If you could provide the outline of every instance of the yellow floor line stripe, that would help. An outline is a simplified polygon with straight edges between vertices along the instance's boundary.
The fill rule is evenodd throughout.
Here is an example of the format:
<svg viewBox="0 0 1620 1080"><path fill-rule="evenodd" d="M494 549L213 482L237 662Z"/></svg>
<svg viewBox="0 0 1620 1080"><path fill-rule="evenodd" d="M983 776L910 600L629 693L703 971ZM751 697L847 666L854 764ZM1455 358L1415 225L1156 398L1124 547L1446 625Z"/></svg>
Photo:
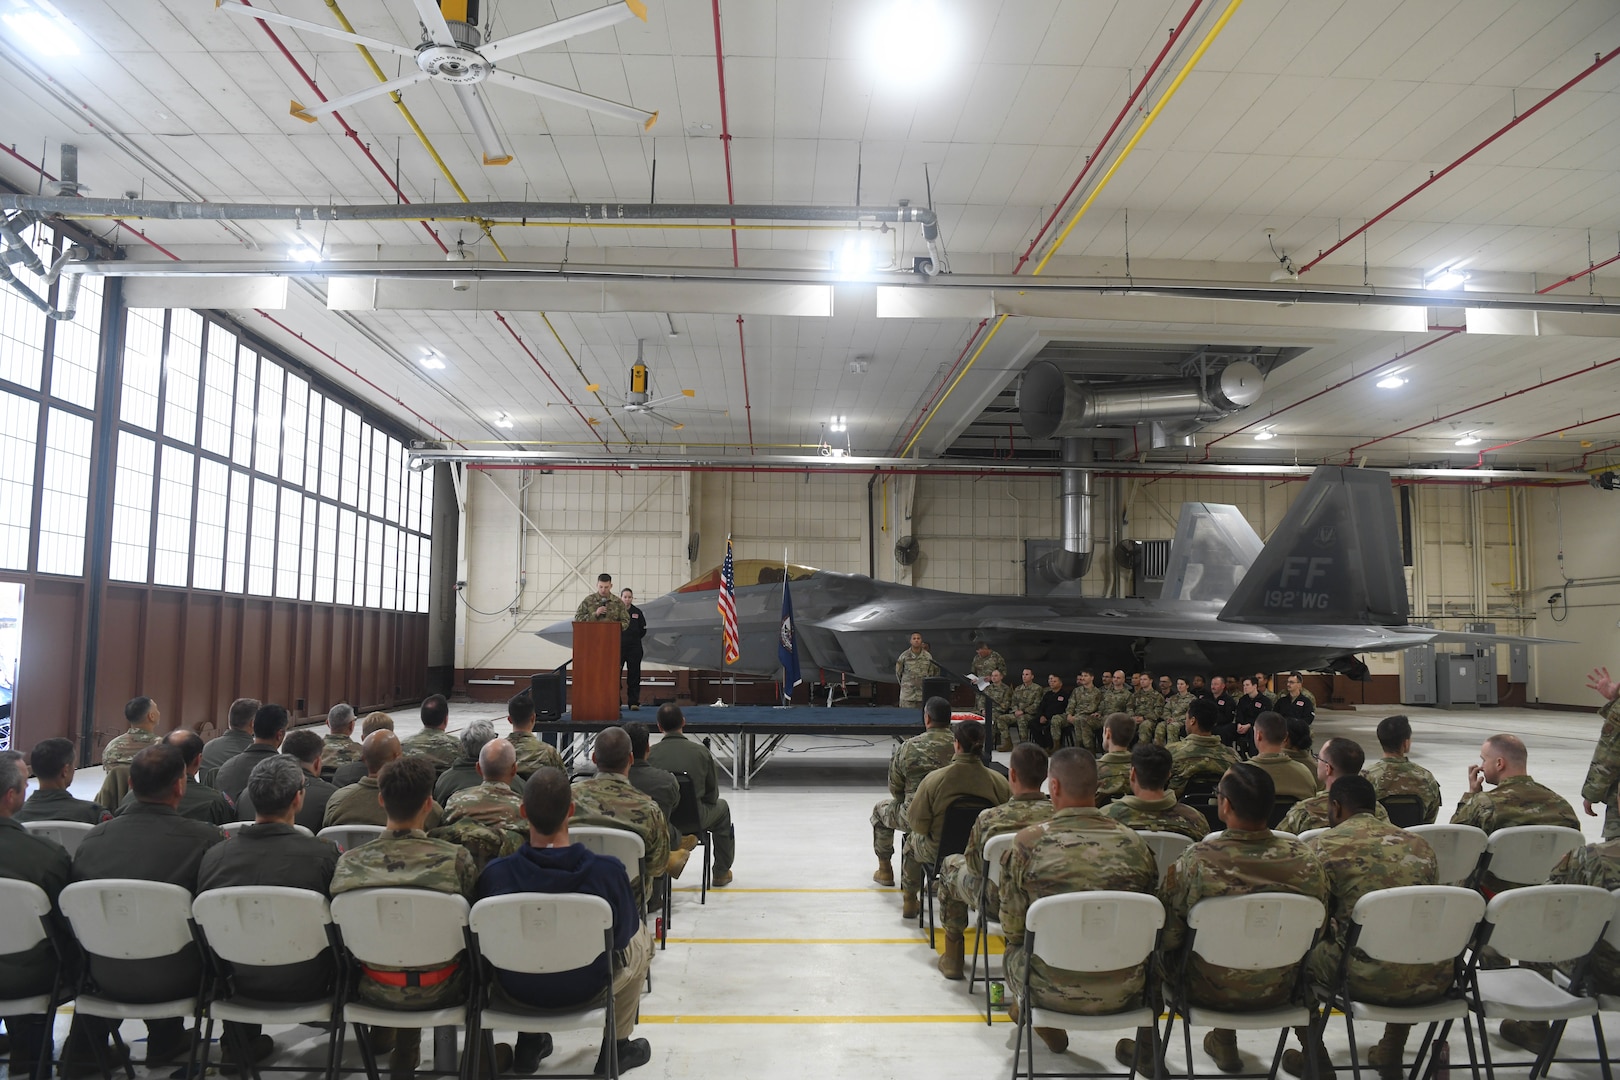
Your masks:
<svg viewBox="0 0 1620 1080"><path fill-rule="evenodd" d="M984 1015L980 1014L854 1015L654 1015L642 1014L637 1022L641 1024L706 1025L795 1025L870 1024L922 1024L971 1023L984 1024ZM996 1024L1010 1022L1004 1014L995 1017Z"/></svg>
<svg viewBox="0 0 1620 1080"><path fill-rule="evenodd" d="M694 938L671 935L668 939L670 943L683 944L771 944L794 945L867 945L894 944L917 945L921 937L885 938L859 938L831 939L772 937L742 938Z"/></svg>

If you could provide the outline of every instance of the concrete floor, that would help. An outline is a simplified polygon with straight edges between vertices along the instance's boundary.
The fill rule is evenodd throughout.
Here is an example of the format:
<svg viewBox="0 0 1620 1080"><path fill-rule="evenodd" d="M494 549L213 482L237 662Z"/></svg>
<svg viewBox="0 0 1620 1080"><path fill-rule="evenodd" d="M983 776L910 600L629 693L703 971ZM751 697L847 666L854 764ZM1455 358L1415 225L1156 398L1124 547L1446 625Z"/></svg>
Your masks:
<svg viewBox="0 0 1620 1080"><path fill-rule="evenodd" d="M747 791L727 791L739 840L735 882L700 906L693 869L677 889L670 946L653 961L654 990L644 997L638 1034L651 1040L654 1058L636 1077L743 1076L788 1080L822 1080L829 1075L980 1079L1011 1069L1012 1026L1001 1016L992 1028L982 1020L982 999L939 977L924 935L900 918L898 891L874 885L868 814L884 791L889 744L875 739L793 737ZM1462 712L1410 709L1416 734L1412 756L1439 777L1448 809L1466 788L1466 769L1484 736L1499 731L1517 732L1530 746L1532 774L1579 805L1579 789L1600 724L1593 714L1502 709ZM1036 1067L1043 1071L1113 1068L1114 1033L1104 1037L1077 1036L1061 1061L1036 1042ZM1384 709L1322 713L1316 736L1348 735L1377 755L1374 731ZM590 1070L596 1048L583 1036L558 1036L556 1054L543 1064L541 1074ZM321 1044L312 1029L273 1030L286 1064L317 1060ZM1275 1036L1244 1033L1238 1037L1249 1069L1266 1065ZM1573 1025L1563 1044L1571 1056L1594 1056L1596 1047L1590 1026ZM500 706L463 704L452 707L452 731L476 717L504 715ZM1326 1042L1337 1063L1348 1061L1343 1021L1336 1018ZM73 786L88 798L100 785L99 770L84 770ZM1559 1065L1553 1077L1597 1077L1597 1066ZM1492 1034L1493 1053L1508 1061L1526 1056ZM1169 1060L1171 1071L1186 1074L1179 1034ZM1451 1038L1454 1067L1467 1061L1460 1031ZM1195 1063L1201 1074L1219 1075L1198 1048ZM1598 838L1602 820L1582 817L1587 836ZM1379 1037L1376 1028L1364 1025L1358 1034L1363 1046ZM396 717L401 734L417 729L415 717ZM1620 1022L1610 1021L1606 1037L1620 1044Z"/></svg>

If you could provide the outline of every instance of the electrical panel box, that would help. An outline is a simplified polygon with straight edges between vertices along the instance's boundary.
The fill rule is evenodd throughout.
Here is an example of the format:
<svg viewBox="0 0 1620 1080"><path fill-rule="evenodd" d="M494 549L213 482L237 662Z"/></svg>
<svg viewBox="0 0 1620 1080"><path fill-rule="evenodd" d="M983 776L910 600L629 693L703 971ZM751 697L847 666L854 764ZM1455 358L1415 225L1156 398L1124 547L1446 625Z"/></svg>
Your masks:
<svg viewBox="0 0 1620 1080"><path fill-rule="evenodd" d="M1475 659L1476 703L1483 705L1498 705L1498 681L1497 645L1494 641L1478 640L1471 643L1469 651ZM1464 633L1496 634L1496 624L1492 622L1465 623Z"/></svg>
<svg viewBox="0 0 1620 1080"><path fill-rule="evenodd" d="M1509 654L1509 666L1508 683L1513 684L1528 685L1529 681L1531 664L1529 646L1525 644L1512 644L1508 646Z"/></svg>
<svg viewBox="0 0 1620 1080"><path fill-rule="evenodd" d="M1477 672L1477 662L1471 653L1437 655L1435 671L1436 703L1441 708L1474 708L1478 707Z"/></svg>
<svg viewBox="0 0 1620 1080"><path fill-rule="evenodd" d="M1408 648L1400 653L1401 662L1400 675L1400 700L1403 704L1432 706L1436 704L1435 677L1435 647L1429 643Z"/></svg>

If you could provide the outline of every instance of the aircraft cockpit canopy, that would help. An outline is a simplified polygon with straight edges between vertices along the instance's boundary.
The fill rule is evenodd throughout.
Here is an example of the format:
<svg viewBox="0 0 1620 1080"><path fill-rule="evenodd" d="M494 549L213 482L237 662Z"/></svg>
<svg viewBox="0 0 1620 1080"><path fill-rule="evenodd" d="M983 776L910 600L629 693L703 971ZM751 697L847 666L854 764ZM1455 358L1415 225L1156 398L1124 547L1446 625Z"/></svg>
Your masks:
<svg viewBox="0 0 1620 1080"><path fill-rule="evenodd" d="M764 560L733 559L734 583L738 589L746 586L782 583L785 573L789 581L799 581L808 579L819 572L817 568ZM675 591L682 593L719 590L721 581L721 566L715 566L703 574L681 586Z"/></svg>

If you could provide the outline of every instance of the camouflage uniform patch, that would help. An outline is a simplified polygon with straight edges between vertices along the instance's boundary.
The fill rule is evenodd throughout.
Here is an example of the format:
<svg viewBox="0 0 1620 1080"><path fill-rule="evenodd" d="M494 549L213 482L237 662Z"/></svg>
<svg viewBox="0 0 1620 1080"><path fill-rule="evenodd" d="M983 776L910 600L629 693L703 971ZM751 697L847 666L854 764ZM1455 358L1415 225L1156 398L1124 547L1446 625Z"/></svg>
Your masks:
<svg viewBox="0 0 1620 1080"><path fill-rule="evenodd" d="M1065 724L1074 728L1076 743L1095 752L1100 750L1101 715L1099 708L1103 692L1094 685L1090 687L1078 686L1072 691L1065 713Z"/></svg>
<svg viewBox="0 0 1620 1080"><path fill-rule="evenodd" d="M522 732L514 731L506 737L512 744L516 753L516 773L525 779L534 772L543 767L565 768L562 757L557 749L542 741L531 732Z"/></svg>
<svg viewBox="0 0 1620 1080"><path fill-rule="evenodd" d="M619 828L635 833L643 840L645 860L640 874L632 877L639 909L644 911L657 879L665 872L670 856L670 835L667 821L656 802L631 784L624 775L604 772L590 779L572 784L575 812L570 821L571 825Z"/></svg>
<svg viewBox="0 0 1620 1080"><path fill-rule="evenodd" d="M1441 791L1437 780L1430 771L1399 754L1387 755L1364 769L1363 774L1374 786L1377 798L1381 800L1393 795L1416 795L1421 799L1424 813L1423 823L1435 823L1441 806Z"/></svg>
<svg viewBox="0 0 1620 1080"><path fill-rule="evenodd" d="M1118 798L1130 793L1129 774L1131 763L1131 753L1126 750L1114 750L1097 758L1098 780L1097 797Z"/></svg>
<svg viewBox="0 0 1620 1080"><path fill-rule="evenodd" d="M981 657L976 652L970 668L972 674L979 678L988 680L992 670L1001 670L1005 677L1008 672L1006 660L999 652L992 650L985 656Z"/></svg>
<svg viewBox="0 0 1620 1080"><path fill-rule="evenodd" d="M1182 740L1186 732L1185 722L1188 709L1195 696L1188 691L1174 694L1166 698L1161 713L1161 724L1155 735L1155 742L1161 745L1172 745Z"/></svg>
<svg viewBox="0 0 1620 1080"><path fill-rule="evenodd" d="M1311 829L1329 827L1329 796L1324 793L1299 801L1291 808L1277 827L1277 831L1286 832L1297 835ZM1379 822L1389 823L1388 815L1382 806L1374 804L1374 815Z"/></svg>
<svg viewBox="0 0 1620 1080"><path fill-rule="evenodd" d="M445 808L445 825L452 825L463 819L470 819L491 828L516 830L526 835L529 827L520 812L522 800L507 784L484 782L474 787L461 790L454 794Z"/></svg>
<svg viewBox="0 0 1620 1080"><path fill-rule="evenodd" d="M441 769L454 764L462 755L462 748L459 740L443 731L434 729L425 729L401 741L401 752L406 755L424 755L434 761Z"/></svg>
<svg viewBox="0 0 1620 1080"><path fill-rule="evenodd" d="M628 629L630 620L628 609L617 595L602 596L594 592L585 597L577 606L573 621L578 622L597 622L618 621L622 629ZM596 608L605 606L607 610L604 615L599 617L595 615Z"/></svg>
<svg viewBox="0 0 1620 1080"><path fill-rule="evenodd" d="M123 734L111 740L103 750L102 765L104 769L120 766L127 766L140 751L157 743L160 739L156 734L139 727L131 727Z"/></svg>
<svg viewBox="0 0 1620 1080"><path fill-rule="evenodd" d="M1009 731L1012 688L1004 682L999 684L991 683L982 693L990 704L992 712L988 718L993 728L997 746L1004 746L1010 743Z"/></svg>
<svg viewBox="0 0 1620 1080"><path fill-rule="evenodd" d="M323 771L333 770L343 765L361 760L361 746L347 735L328 733L323 738L323 745L321 757L321 767Z"/></svg>
<svg viewBox="0 0 1620 1080"><path fill-rule="evenodd" d="M1604 721L1581 792L1582 798L1596 805L1602 804L1606 809L1603 831L1604 839L1620 838L1620 698L1606 703L1598 714Z"/></svg>
<svg viewBox="0 0 1620 1080"><path fill-rule="evenodd" d="M1125 710L1129 715L1142 718L1138 725L1138 740L1144 742L1154 742L1159 731L1164 699L1157 690L1150 688L1142 688L1132 694L1129 704Z"/></svg>
<svg viewBox="0 0 1620 1080"><path fill-rule="evenodd" d="M948 728L929 729L899 745L892 756L889 765L888 784L891 797L875 804L871 817L875 853L880 860L891 860L895 849L894 832L908 830L907 815L911 799L925 776L949 763L954 753L954 736Z"/></svg>
<svg viewBox="0 0 1620 1080"><path fill-rule="evenodd" d="M1169 783L1170 789L1178 795L1185 791L1190 781L1197 778L1210 777L1217 779L1238 762L1236 752L1225 745L1217 735L1189 734L1169 748L1172 756L1172 773Z"/></svg>
<svg viewBox="0 0 1620 1080"><path fill-rule="evenodd" d="M1051 817L1054 809L1046 796L1038 793L1014 795L1010 801L981 812L970 832L964 854L948 856L942 865L938 886L942 926L950 933L961 934L966 930L969 907L977 907L985 880L984 844L994 837L1016 831ZM990 920L999 920L999 890L987 893L985 897L985 913Z"/></svg>
<svg viewBox="0 0 1620 1080"><path fill-rule="evenodd" d="M1121 1010L1142 997L1148 964L1111 972L1079 973L1050 969L1043 961L1030 959L1024 954L1025 914L1036 900L1049 896L1096 890L1121 890L1152 895L1159 876L1152 851L1134 831L1103 816L1094 808L1069 808L1057 810L1048 820L1021 830L1004 857L1000 894L1000 913L1006 944L1005 961L1008 985L1019 994L1027 977L1034 1006L1075 1014L1096 1014Z"/></svg>
<svg viewBox="0 0 1620 1080"><path fill-rule="evenodd" d="M1203 813L1179 802L1173 793L1166 793L1163 799L1150 801L1134 795L1127 795L1110 802L1102 811L1104 815L1138 831L1155 831L1175 833L1186 836L1195 841L1201 840L1211 829Z"/></svg>
<svg viewBox="0 0 1620 1080"><path fill-rule="evenodd" d="M913 651L909 648L900 654L895 663L895 672L900 685L899 706L903 708L921 707L923 703L923 679L939 675L939 668L927 649Z"/></svg>
<svg viewBox="0 0 1620 1080"><path fill-rule="evenodd" d="M1555 884L1575 884L1595 886L1612 891L1620 887L1620 840L1610 839L1578 849L1565 856L1550 875L1549 882ZM1604 994L1620 994L1620 952L1605 939L1600 939L1588 963L1588 989ZM1573 974L1574 962L1562 966L1566 974Z"/></svg>
<svg viewBox="0 0 1620 1080"><path fill-rule="evenodd" d="M1014 742L1029 741L1031 731L1035 728L1042 701L1046 692L1045 684L1033 683L1025 684L1021 682L1010 691L1008 707L1008 728L1016 727L1017 737Z"/></svg>
<svg viewBox="0 0 1620 1080"><path fill-rule="evenodd" d="M1488 834L1503 828L1524 825L1552 825L1580 829L1579 820L1570 804L1554 791L1537 783L1527 775L1504 778L1493 790L1465 794L1450 822L1478 827ZM1487 897L1516 886L1486 871L1476 884Z"/></svg>

